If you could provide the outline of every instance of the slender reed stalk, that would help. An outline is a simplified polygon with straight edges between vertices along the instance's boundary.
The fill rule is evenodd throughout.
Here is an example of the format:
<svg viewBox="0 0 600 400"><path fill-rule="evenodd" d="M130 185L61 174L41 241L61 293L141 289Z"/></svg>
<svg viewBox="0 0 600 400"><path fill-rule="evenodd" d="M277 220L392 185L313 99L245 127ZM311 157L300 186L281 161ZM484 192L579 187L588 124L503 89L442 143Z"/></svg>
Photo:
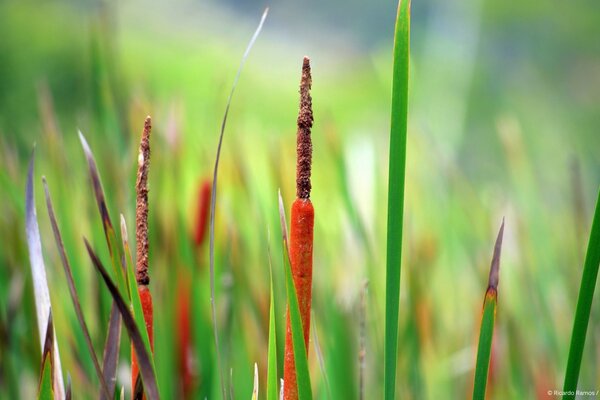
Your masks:
<svg viewBox="0 0 600 400"><path fill-rule="evenodd" d="M488 287L484 299L480 332L475 373L473 395L473 400L484 400L485 396L490 360L492 343L496 312L497 302L497 292L499 277L499 271L500 259L504 228L504 219L503 221L496 240L490 271Z"/></svg>
<svg viewBox="0 0 600 400"><path fill-rule="evenodd" d="M308 57L304 57L302 68L302 76L300 86L300 108L297 123L297 160L296 179L297 199L292 203L290 233L290 257L292 274L297 294L302 324L305 346L307 350L309 339L312 281L313 239L314 217L314 208L310 200L312 152L311 129L313 124L312 101L310 94L312 81L311 76L310 61ZM298 392L289 311L286 318L286 333L284 367L284 400L298 400Z"/></svg>

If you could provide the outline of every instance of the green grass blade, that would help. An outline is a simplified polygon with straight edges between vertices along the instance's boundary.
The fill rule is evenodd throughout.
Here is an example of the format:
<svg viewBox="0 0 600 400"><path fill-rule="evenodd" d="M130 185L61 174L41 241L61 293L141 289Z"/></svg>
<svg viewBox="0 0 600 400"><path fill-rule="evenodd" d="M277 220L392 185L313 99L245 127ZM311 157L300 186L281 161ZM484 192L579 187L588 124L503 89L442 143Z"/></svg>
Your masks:
<svg viewBox="0 0 600 400"><path fill-rule="evenodd" d="M211 310L213 323L213 332L215 343L217 362L217 368L219 372L222 396L223 400L227 399L225 387L224 377L221 365L221 361L217 321L215 299L214 247L215 227L216 203L218 170L224 134L231 102L244 65L255 42L261 31L269 10L267 6L263 13L259 24L249 42L243 55L230 92L228 98L221 126L213 174L213 185L211 195L209 229L209 257Z"/></svg>
<svg viewBox="0 0 600 400"><path fill-rule="evenodd" d="M572 333L564 386L564 391L572 394L565 394L562 399L574 399L577 386L583 353L593 297L597 279L600 262L600 190L599 190L597 202L585 259L583 272Z"/></svg>
<svg viewBox="0 0 600 400"><path fill-rule="evenodd" d="M83 313L76 288L70 264L66 254L62 237L56 218L49 190L45 176L42 179L44 188L48 214L50 219L53 232L67 281L70 294L76 313L77 318L95 369L101 386L101 393L106 400L111 400L110 392L105 380L97 357L93 346L91 338Z"/></svg>
<svg viewBox="0 0 600 400"><path fill-rule="evenodd" d="M504 228L504 219L503 221L496 240L490 271L488 287L484 299L476 364L474 381L473 400L483 400L485 397L489 367L497 303L497 293L499 274L500 259Z"/></svg>
<svg viewBox="0 0 600 400"><path fill-rule="evenodd" d="M270 276L270 299L269 322L268 351L267 382L267 400L278 400L278 393L277 386L278 382L277 371L277 356L276 333L275 306L275 302L273 286L272 266L270 249L270 245L268 245L269 268ZM271 242L268 239L268 244Z"/></svg>
<svg viewBox="0 0 600 400"><path fill-rule="evenodd" d="M404 197L408 101L409 56L410 0L400 0L398 7L394 43L393 62L392 103L390 141L388 202L387 235L386 294L384 369L384 398L388 400L395 398L396 369L398 337L398 323L402 244Z"/></svg>
<svg viewBox="0 0 600 400"><path fill-rule="evenodd" d="M144 385L146 395L149 400L159 400L159 392L154 365L150 354L142 338L142 333L145 329L140 330L137 325L135 320L131 313L130 307L119 292L119 290L104 267L101 262L93 251L88 241L84 238L85 246L95 268L100 274L110 293L113 298L115 304L118 308L126 328L128 332L138 360L140 372Z"/></svg>
<svg viewBox="0 0 600 400"><path fill-rule="evenodd" d="M53 370L54 368L53 363L54 341L54 330L51 310L49 310L49 314L44 342L44 347L42 355L42 369L39 382L37 400L54 400L53 381Z"/></svg>
<svg viewBox="0 0 600 400"><path fill-rule="evenodd" d="M279 193L279 209L282 232L284 252L284 264L285 272L286 290L292 337L292 342L296 372L298 393L298 400L312 400L312 392L308 367L307 350L304 342L302 321L301 319L297 294L291 270L291 262L289 256L287 225L285 218L285 213L281 193Z"/></svg>

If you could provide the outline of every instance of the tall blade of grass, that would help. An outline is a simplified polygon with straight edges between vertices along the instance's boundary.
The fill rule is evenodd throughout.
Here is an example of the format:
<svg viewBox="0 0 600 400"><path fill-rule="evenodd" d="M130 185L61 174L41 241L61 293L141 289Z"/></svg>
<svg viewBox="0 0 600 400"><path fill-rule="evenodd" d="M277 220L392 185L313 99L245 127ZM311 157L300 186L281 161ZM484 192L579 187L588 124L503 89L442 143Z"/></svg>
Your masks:
<svg viewBox="0 0 600 400"><path fill-rule="evenodd" d="M600 262L600 189L599 191L589 241L584 263L584 268L580 288L577 304L571 340L564 385L564 391L572 394L565 394L562 399L574 399L577 386L583 353L593 297L597 279Z"/></svg>
<svg viewBox="0 0 600 400"><path fill-rule="evenodd" d="M404 198L408 102L410 24L410 0L399 0L395 31L393 59L392 101L390 140L387 236L386 295L384 369L384 398L388 400L395 398L396 371L398 338L398 324L401 266Z"/></svg>
<svg viewBox="0 0 600 400"><path fill-rule="evenodd" d="M159 400L159 393L154 366L150 354L143 340L142 335L130 310L129 306L122 297L118 289L99 259L93 251L88 241L84 238L86 248L94 266L102 277L113 298L115 305L117 306L129 335L137 356L140 370L145 389L146 396L150 400Z"/></svg>
<svg viewBox="0 0 600 400"><path fill-rule="evenodd" d="M278 400L277 382L278 384L277 375L277 352L276 333L275 302L273 285L272 262L270 248L270 236L267 241L267 247L269 263L270 283L270 298L269 321L268 348L267 384L267 400Z"/></svg>
<svg viewBox="0 0 600 400"><path fill-rule="evenodd" d="M489 276L489 281L484 300L478 348L475 375L474 381L473 400L484 400L485 396L488 374L496 312L497 302L497 291L499 276L500 259L504 227L504 219L503 221L496 240Z"/></svg>
<svg viewBox="0 0 600 400"><path fill-rule="evenodd" d="M94 349L86 322L85 321L73 277L71 267L66 254L62 237L57 222L49 190L45 176L42 177L45 194L47 208L52 227L53 232L60 257L66 277L70 294L80 326L82 331L100 383L102 394L106 400L110 400L112 397L105 380Z"/></svg>
<svg viewBox="0 0 600 400"><path fill-rule="evenodd" d="M53 365L54 341L54 329L52 319L52 314L50 309L49 313L45 337L44 338L44 346L42 354L42 369L38 389L37 400L51 400L54 398L53 381L54 370Z"/></svg>
<svg viewBox="0 0 600 400"><path fill-rule="evenodd" d="M308 368L307 351L304 341L302 321L300 311L297 294L291 270L291 262L289 256L288 233L283 200L279 191L279 209L284 251L284 262L287 300L292 336L298 393L298 400L312 400L312 392L309 372Z"/></svg>
<svg viewBox="0 0 600 400"><path fill-rule="evenodd" d="M79 131L79 136L88 165L89 172L99 212L100 213L113 269L113 273L116 278L119 290L123 293L126 288L124 273L123 259L106 203L105 197L95 159L89 145L86 140L81 131ZM104 378L108 385L110 393L114 392L116 381L117 367L119 356L121 333L121 320L118 309L112 303L107 335L105 343L103 362L103 372Z"/></svg>
<svg viewBox="0 0 600 400"><path fill-rule="evenodd" d="M259 24L249 42L243 55L232 86L227 102L221 126L213 174L213 183L211 195L210 214L209 242L210 286L211 309L213 324L213 331L216 349L217 361L217 367L219 371L221 390L223 399L227 399L223 372L221 362L220 349L218 335L218 326L216 317L215 294L214 252L214 240L216 204L218 169L222 145L228 114L234 93L245 62L262 28L269 10L267 6L263 13Z"/></svg>
<svg viewBox="0 0 600 400"><path fill-rule="evenodd" d="M133 314L137 327L140 332L146 351L148 352L153 370L155 370L154 358L151 348L149 336L146 326L140 295L137 289L137 284L134 271L134 267L128 240L128 234L124 216L120 214L121 234L127 267L127 273L126 278L128 285L128 291L130 303L133 310Z"/></svg>
<svg viewBox="0 0 600 400"><path fill-rule="evenodd" d="M31 267L37 317L38 331L40 339L41 351L44 350L44 339L51 307L49 291L46 275L42 252L41 242L34 199L33 174L34 167L35 151L32 154L29 164L26 191L26 235ZM53 362L54 374L53 387L56 397L62 399L64 396L64 388L62 372L58 346L55 336L53 332L54 343Z"/></svg>
<svg viewBox="0 0 600 400"><path fill-rule="evenodd" d="M72 400L72 382L70 374L67 371L67 380L65 394L65 400Z"/></svg>

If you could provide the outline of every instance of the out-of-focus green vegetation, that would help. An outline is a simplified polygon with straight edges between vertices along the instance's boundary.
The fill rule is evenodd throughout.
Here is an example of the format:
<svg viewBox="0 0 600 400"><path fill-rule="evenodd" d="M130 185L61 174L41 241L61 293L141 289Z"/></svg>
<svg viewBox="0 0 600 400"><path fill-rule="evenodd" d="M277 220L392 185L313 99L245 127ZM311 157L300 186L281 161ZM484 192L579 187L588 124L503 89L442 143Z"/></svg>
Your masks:
<svg viewBox="0 0 600 400"><path fill-rule="evenodd" d="M548 391L562 388L587 238L600 177L600 15L593 0L548 5L532 0L514 4L498 0L445 1L413 2L406 192L397 389L402 398L463 398L472 392L477 337L493 239L502 216L507 217L488 393L491 398L546 398ZM155 360L160 387L167 399L178 394L175 310L180 276L193 276L193 326L196 398L218 398L220 392L210 323L207 248L193 248L198 187L212 172L221 117L240 57L262 8L241 15L213 6L182 2L172 5L42 2L30 0L0 3L0 331L0 398L34 398L41 365L24 225L25 168L34 142L37 146L36 201L53 307L53 318L65 371L71 373L76 398L95 398L100 389L77 322L43 202L41 174L47 177L75 280L97 353L101 355L110 308L109 296L87 257L81 236L86 236L106 266L110 262L76 130L83 130L97 159L113 221L121 211L133 227L138 140L147 114L154 122L150 176L150 270L155 316ZM383 394L384 268L393 17L375 38L359 23L355 32L316 24L318 10L303 13L305 28L273 3L271 16L245 67L230 112L221 161L216 226L217 310L221 335L223 367L237 397L251 396L254 362L258 362L261 386L266 387L269 304L268 231L270 231L280 365L283 354L285 290L276 189L281 188L286 205L294 199L295 126L302 55L310 54L313 66L314 152L312 200L315 206L314 325L322 350L328 389L312 345L308 351L314 397L323 399L330 388L334 400L359 397L360 315L365 315L365 392L370 399ZM600 305L594 300L578 386L582 389L600 390ZM128 385L129 346L122 346L119 385ZM374 12L395 14L396 3L372 5ZM340 7L340 18L359 18ZM368 279L366 302L362 311L361 298Z"/></svg>

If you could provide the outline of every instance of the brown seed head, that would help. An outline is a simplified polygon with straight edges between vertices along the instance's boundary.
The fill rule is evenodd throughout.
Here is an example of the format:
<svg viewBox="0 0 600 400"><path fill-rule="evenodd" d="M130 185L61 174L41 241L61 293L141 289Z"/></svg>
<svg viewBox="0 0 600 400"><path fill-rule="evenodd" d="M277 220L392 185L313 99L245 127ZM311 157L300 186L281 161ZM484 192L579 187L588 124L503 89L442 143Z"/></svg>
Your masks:
<svg viewBox="0 0 600 400"><path fill-rule="evenodd" d="M149 115L145 120L140 146L138 161L138 168L136 184L136 253L137 257L136 272L136 278L138 285L149 285L148 266L148 173L150 157L150 146L149 142L151 129L151 118Z"/></svg>
<svg viewBox="0 0 600 400"><path fill-rule="evenodd" d="M297 122L297 165L296 178L297 198L307 199L310 197L311 185L310 179L311 175L312 153L311 130L314 121L312 107L312 99L310 95L310 91L312 83L310 63L309 58L305 56L303 61L300 88L300 107Z"/></svg>

